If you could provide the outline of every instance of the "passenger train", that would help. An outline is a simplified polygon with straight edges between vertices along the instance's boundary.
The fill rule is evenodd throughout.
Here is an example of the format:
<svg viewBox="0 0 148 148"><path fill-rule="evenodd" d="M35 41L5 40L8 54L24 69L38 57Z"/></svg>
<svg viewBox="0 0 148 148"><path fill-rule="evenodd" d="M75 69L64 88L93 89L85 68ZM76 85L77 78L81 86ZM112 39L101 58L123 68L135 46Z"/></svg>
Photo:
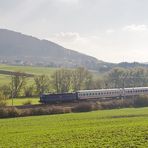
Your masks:
<svg viewBox="0 0 148 148"><path fill-rule="evenodd" d="M43 103L50 103L63 102L67 102L79 100L89 100L93 99L110 98L117 98L121 97L121 98L130 96L147 95L148 95L148 87L135 87L131 88L123 88L105 89L87 90L81 90L71 93L67 93L49 94L42 94L40 97L40 102Z"/></svg>

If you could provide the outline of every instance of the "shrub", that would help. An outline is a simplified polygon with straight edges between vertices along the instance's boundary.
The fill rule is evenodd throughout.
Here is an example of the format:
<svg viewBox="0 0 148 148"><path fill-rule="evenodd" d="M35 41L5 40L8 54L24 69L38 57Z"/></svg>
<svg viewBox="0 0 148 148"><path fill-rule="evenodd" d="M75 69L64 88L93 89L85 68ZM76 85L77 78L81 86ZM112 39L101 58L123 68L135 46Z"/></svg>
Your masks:
<svg viewBox="0 0 148 148"><path fill-rule="evenodd" d="M51 112L51 114L63 114L64 112L64 111L63 107L53 106Z"/></svg>
<svg viewBox="0 0 148 148"><path fill-rule="evenodd" d="M19 117L21 115L21 111L18 109L14 107L10 107L12 108L7 108L8 116L9 117Z"/></svg>
<svg viewBox="0 0 148 148"><path fill-rule="evenodd" d="M148 106L148 95L140 95L140 96L135 98L134 102L134 106L137 107L144 107Z"/></svg>
<svg viewBox="0 0 148 148"><path fill-rule="evenodd" d="M112 100L101 102L99 104L102 109L112 109L117 108L132 107L133 105L133 100L131 99L126 99L120 100L122 99L118 100Z"/></svg>
<svg viewBox="0 0 148 148"><path fill-rule="evenodd" d="M63 107L63 112L66 113L71 113L72 112L71 107L65 107L64 109Z"/></svg>
<svg viewBox="0 0 148 148"><path fill-rule="evenodd" d="M6 96L2 94L4 93L0 92L0 107L6 106L7 105L6 100Z"/></svg>
<svg viewBox="0 0 148 148"><path fill-rule="evenodd" d="M30 115L44 115L49 113L47 109L43 108L33 108L31 109L30 110Z"/></svg>
<svg viewBox="0 0 148 148"><path fill-rule="evenodd" d="M6 99L10 98L11 94L11 90L9 85L2 85L4 86L0 86L0 90L2 95L4 96L2 97Z"/></svg>
<svg viewBox="0 0 148 148"><path fill-rule="evenodd" d="M0 108L0 118L4 118L8 117L8 111L4 108Z"/></svg>
<svg viewBox="0 0 148 148"><path fill-rule="evenodd" d="M95 106L94 108L94 104L89 103L87 102L88 103L84 102L86 103L81 103L73 107L72 110L74 112L86 112L94 110Z"/></svg>
<svg viewBox="0 0 148 148"><path fill-rule="evenodd" d="M25 97L32 97L33 96L34 86L26 86L24 89L24 93Z"/></svg>

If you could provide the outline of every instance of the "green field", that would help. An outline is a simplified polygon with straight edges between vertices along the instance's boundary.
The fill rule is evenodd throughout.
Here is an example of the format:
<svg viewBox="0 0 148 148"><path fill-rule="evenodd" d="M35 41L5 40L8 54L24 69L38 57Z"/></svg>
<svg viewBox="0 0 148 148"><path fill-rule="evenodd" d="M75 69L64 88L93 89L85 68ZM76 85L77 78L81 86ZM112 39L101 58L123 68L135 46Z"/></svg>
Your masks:
<svg viewBox="0 0 148 148"><path fill-rule="evenodd" d="M44 74L46 75L51 76L56 69L56 68L43 67L27 66L13 66L0 64L0 70L14 71L17 72L23 72L37 75ZM11 79L10 80L10 76L2 75L0 73L0 85L2 85L9 84ZM28 78L28 82L29 80L32 84L32 79L34 78Z"/></svg>
<svg viewBox="0 0 148 148"><path fill-rule="evenodd" d="M27 101L31 101L31 104L39 104L39 98L14 98L13 100L13 104L14 106L18 106L22 105ZM7 100L7 106L11 106L12 104L12 99L8 99L10 100Z"/></svg>
<svg viewBox="0 0 148 148"><path fill-rule="evenodd" d="M1 70L16 71L29 73L34 74L44 74L49 75L53 73L56 69L56 68L45 67L41 67L29 66L16 66L6 65L0 64L0 68Z"/></svg>
<svg viewBox="0 0 148 148"><path fill-rule="evenodd" d="M61 147L70 148L111 148L109 147L116 148L121 148L119 147L126 148L128 147L133 148L147 148L148 144L148 108L143 108L135 109L131 108L131 109L108 110L104 111L97 111L85 113L76 113L59 115L41 116L20 118L6 119L0 119L0 147L5 148L44 148L63 148Z"/></svg>

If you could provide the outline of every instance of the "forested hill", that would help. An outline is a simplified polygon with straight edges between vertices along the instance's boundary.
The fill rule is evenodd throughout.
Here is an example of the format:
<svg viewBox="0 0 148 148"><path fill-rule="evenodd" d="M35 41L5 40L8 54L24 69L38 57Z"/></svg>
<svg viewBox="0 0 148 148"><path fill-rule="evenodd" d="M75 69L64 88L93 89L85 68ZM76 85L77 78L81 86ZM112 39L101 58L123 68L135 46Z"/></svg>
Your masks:
<svg viewBox="0 0 148 148"><path fill-rule="evenodd" d="M109 64L102 61L100 61L95 58L75 51L67 49L61 46L50 41L45 40L41 40L37 38L12 31L4 29L0 29L0 61L4 63L10 64L35 65L43 66L64 67L76 67L81 66L94 70L98 70L101 68L107 68Z"/></svg>

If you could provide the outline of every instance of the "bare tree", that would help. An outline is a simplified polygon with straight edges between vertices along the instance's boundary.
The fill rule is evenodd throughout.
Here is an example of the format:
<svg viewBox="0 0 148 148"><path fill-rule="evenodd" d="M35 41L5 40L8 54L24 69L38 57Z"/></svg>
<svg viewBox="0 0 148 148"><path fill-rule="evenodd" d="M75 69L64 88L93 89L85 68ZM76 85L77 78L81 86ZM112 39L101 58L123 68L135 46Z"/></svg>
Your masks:
<svg viewBox="0 0 148 148"><path fill-rule="evenodd" d="M68 92L70 91L71 83L71 70L65 69L61 69L56 71L55 72L52 76L52 85L54 89L57 93Z"/></svg>
<svg viewBox="0 0 148 148"><path fill-rule="evenodd" d="M38 94L42 94L43 93L48 92L50 83L49 77L45 75L42 75L34 77L35 84L36 86L36 90Z"/></svg>
<svg viewBox="0 0 148 148"><path fill-rule="evenodd" d="M11 96L12 98L17 97L18 97L19 94L21 89L25 83L25 76L20 74L21 73L17 72L13 75L11 75Z"/></svg>
<svg viewBox="0 0 148 148"><path fill-rule="evenodd" d="M82 89L90 89L91 87L92 80L92 76L91 72L90 72L84 68L82 67L81 67L77 68L77 69L73 71L72 78L72 83L73 87L72 85L74 91Z"/></svg>

